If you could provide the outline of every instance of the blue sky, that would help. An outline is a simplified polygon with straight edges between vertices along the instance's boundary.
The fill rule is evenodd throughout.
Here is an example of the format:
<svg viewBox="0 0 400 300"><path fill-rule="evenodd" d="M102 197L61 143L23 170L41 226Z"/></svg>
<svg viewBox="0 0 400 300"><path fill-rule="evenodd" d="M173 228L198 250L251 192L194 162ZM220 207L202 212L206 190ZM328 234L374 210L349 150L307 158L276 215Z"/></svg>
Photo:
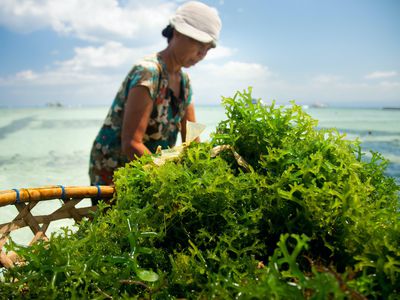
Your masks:
<svg viewBox="0 0 400 300"><path fill-rule="evenodd" d="M268 102L273 100L286 105L291 99L300 104L324 103L331 106L364 107L400 106L400 1L396 0L227 0L203 1L219 10L223 25L219 46L210 51L206 59L187 71L192 79L196 104L219 104L222 96L231 96L237 91L252 86L254 96ZM51 101L58 101L66 105L109 105L132 64L145 55L162 50L167 43L160 33L181 1L138 0L66 0L62 1L42 0L0 0L0 106L39 106Z"/></svg>

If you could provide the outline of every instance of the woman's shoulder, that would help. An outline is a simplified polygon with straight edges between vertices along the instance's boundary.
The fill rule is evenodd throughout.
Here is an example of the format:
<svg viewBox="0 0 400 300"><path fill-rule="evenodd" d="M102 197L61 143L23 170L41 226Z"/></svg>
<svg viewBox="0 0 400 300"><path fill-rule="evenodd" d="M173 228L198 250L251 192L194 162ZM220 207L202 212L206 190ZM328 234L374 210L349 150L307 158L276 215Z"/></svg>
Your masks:
<svg viewBox="0 0 400 300"><path fill-rule="evenodd" d="M156 55L154 54L145 57L136 62L133 69L140 70L138 71L143 70L153 73L159 73L161 69L161 66L159 61L158 60Z"/></svg>
<svg viewBox="0 0 400 300"><path fill-rule="evenodd" d="M160 76L161 68L156 56L152 55L143 58L136 62L131 69L128 74L125 80L125 84L129 84L129 88L135 85L139 82L149 81L149 86L151 81L153 84L157 84L159 76Z"/></svg>

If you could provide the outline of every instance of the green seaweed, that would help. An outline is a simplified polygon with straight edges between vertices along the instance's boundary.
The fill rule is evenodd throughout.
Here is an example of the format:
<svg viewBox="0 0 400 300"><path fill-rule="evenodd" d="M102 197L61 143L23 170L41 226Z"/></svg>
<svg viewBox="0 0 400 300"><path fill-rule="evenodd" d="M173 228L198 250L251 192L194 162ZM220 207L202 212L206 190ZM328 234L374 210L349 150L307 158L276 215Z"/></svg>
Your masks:
<svg viewBox="0 0 400 300"><path fill-rule="evenodd" d="M223 98L227 119L219 124L210 143L193 143L184 150L180 157L161 166L154 165L150 156L143 157L118 170L114 176L117 193L112 206L102 204L92 220L83 220L75 233L65 228L63 235L53 235L48 243L43 241L29 247L10 245L27 263L4 272L4 278L0 286L0 293L10 299L29 298L64 299L112 299L179 299L347 299L380 298L395 299L400 292L400 224L399 188L393 179L385 175L387 161L376 152L367 160L357 141L351 141L335 130L319 130L315 121L294 103L289 107L253 103L250 90L238 93L232 98ZM251 166L244 170L238 163L232 151L227 150L212 158L210 154L214 146L229 145Z"/></svg>

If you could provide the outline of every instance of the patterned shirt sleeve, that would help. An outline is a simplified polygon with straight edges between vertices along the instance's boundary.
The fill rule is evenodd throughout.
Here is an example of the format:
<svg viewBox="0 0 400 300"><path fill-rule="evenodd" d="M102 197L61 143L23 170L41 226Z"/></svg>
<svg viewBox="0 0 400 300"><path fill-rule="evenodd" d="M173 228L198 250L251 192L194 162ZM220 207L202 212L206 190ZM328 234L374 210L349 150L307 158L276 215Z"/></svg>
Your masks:
<svg viewBox="0 0 400 300"><path fill-rule="evenodd" d="M160 72L159 67L156 63L149 61L145 61L138 65L133 68L128 76L128 82L125 97L127 97L129 92L133 87L140 86L144 86L148 88L150 96L153 101L156 99L158 91Z"/></svg>

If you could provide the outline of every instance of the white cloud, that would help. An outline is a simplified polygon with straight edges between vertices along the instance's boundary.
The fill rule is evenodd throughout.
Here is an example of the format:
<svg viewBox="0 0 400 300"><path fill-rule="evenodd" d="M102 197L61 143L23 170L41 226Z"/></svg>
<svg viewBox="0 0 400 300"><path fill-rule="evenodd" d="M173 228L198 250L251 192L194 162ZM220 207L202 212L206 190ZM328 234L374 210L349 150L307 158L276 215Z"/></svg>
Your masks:
<svg viewBox="0 0 400 300"><path fill-rule="evenodd" d="M37 74L36 74L31 70L25 70L23 71L19 72L14 76L18 79L25 80L33 80L37 78Z"/></svg>
<svg viewBox="0 0 400 300"><path fill-rule="evenodd" d="M44 28L49 28L61 34L69 34L85 40L99 41L129 39L139 40L143 42L148 40L152 37L159 37L161 29L168 24L168 19L176 8L175 3L155 0L146 2L134 0L128 0L123 7L117 0L84 0L86 1L72 0L59 1L45 0L30 1L22 0L0 0L0 24L4 25L12 29L23 32L30 32Z"/></svg>
<svg viewBox="0 0 400 300"><path fill-rule="evenodd" d="M254 89L259 95L265 90L264 87L268 81L272 80L273 75L267 67L263 65L255 63L247 63L236 61L229 61L223 64L213 63L209 63L205 61L194 68L189 70L192 80L195 97L197 103L205 103L214 104L219 103L221 96L231 96L238 90L246 89L250 86L254 87Z"/></svg>
<svg viewBox="0 0 400 300"><path fill-rule="evenodd" d="M335 82L337 82L341 79L340 76L334 75L325 74L321 74L317 76L316 75L313 79L312 77L312 82L316 83L317 84L331 84Z"/></svg>
<svg viewBox="0 0 400 300"><path fill-rule="evenodd" d="M81 85L88 84L95 82L106 81L110 76L99 73L93 73L75 72L72 70L60 69L56 69L39 73L35 73L30 70L22 71L12 76L7 77L0 80L1 85L6 86L22 87L23 86L40 86L44 89L46 85L47 86Z"/></svg>
<svg viewBox="0 0 400 300"><path fill-rule="evenodd" d="M217 64L213 63L206 63L197 67L201 71L210 76L214 76L220 79L225 78L243 80L252 80L260 78L264 78L271 75L271 73L267 67L260 64L254 63L247 63L236 61L230 61L222 65Z"/></svg>
<svg viewBox="0 0 400 300"><path fill-rule="evenodd" d="M338 106L350 106L354 107L367 106L380 106L384 103L390 103L390 105L400 105L400 84L396 84L396 82L377 82L375 83L351 80L342 76L339 80L328 83L312 81L311 83L305 83L303 88L294 86L291 86L291 90L296 96L307 104L311 104L316 101Z"/></svg>
<svg viewBox="0 0 400 300"><path fill-rule="evenodd" d="M125 47L120 43L116 42L108 42L103 45L99 47L88 47L76 48L74 49L75 55L72 59L57 63L61 68L76 71L87 71L93 68L113 68L122 66L128 63L132 63L133 59L137 58L137 52L140 52L140 50L133 49Z"/></svg>
<svg viewBox="0 0 400 300"><path fill-rule="evenodd" d="M376 71L371 73L370 73L365 76L366 79L381 79L394 77L398 75L399 74L395 71Z"/></svg>
<svg viewBox="0 0 400 300"><path fill-rule="evenodd" d="M141 57L162 49L166 45L165 40L161 38L160 31L168 22L168 18L174 11L179 1L164 1L154 0L145 3L135 0L124 1L124 6L116 0L88 0L84 1L72 0L59 1L45 0L30 1L26 0L0 0L0 24L19 31L28 32L43 28L49 28L61 34L65 34L91 41L97 41L89 46L75 48L71 58L48 65L44 71L32 70L29 66L11 76L0 78L0 85L13 87L13 93L19 93L21 99L34 98L46 101L46 95L52 91L52 95L58 95L66 101L78 101L82 103L109 103L132 64ZM188 70L191 77L197 103L219 103L221 96L231 96L237 91L253 86L253 96L267 101L274 99L281 103L294 99L301 103L312 103L316 101L327 103L349 104L349 98L361 104L378 101L384 96L389 101L398 101L400 94L400 82L394 78L400 74L395 71L376 71L366 75L364 79L381 79L376 81L352 82L344 75L320 74L310 79L297 78L293 82L277 75L266 66L258 63L237 61L235 57L239 50L220 45L215 49L211 50L204 61L197 66ZM132 47L131 41L141 41L141 47ZM57 52L53 52L53 58L58 57Z"/></svg>
<svg viewBox="0 0 400 300"><path fill-rule="evenodd" d="M0 83L3 85L17 85L21 84L40 85L73 85L90 84L90 81L97 82L104 80L108 80L111 74L121 76L120 80L136 61L145 56L165 46L164 43L161 43L145 47L129 48L118 42L110 41L100 46L78 47L74 49L74 55L71 59L56 62L51 66L42 72L35 72L31 70L24 70L6 78L1 78Z"/></svg>
<svg viewBox="0 0 400 300"><path fill-rule="evenodd" d="M378 84L382 87L391 89L392 88L396 88L400 87L400 82L387 81L383 81Z"/></svg>
<svg viewBox="0 0 400 300"><path fill-rule="evenodd" d="M324 74L303 80L290 80L277 75L266 66L260 64L231 61L224 64L210 63L200 64L190 71L192 76L196 102L203 103L216 104L220 102L222 96L233 96L237 90L247 89L250 85L253 89L253 97L263 99L267 104L276 99L278 104L286 104L291 100L295 100L299 104L312 104L317 102L341 106L380 106L384 104L400 106L400 82L390 81L371 83L359 81L351 81L343 75Z"/></svg>
<svg viewBox="0 0 400 300"><path fill-rule="evenodd" d="M223 58L227 58L233 56L237 51L237 49L234 49L226 47L222 45L218 45L216 48L210 49L206 56L205 61L215 60Z"/></svg>
<svg viewBox="0 0 400 300"><path fill-rule="evenodd" d="M13 90L28 91L36 90L36 99L49 101L48 94L59 94L59 100L71 103L109 103L112 99L135 57L139 56L138 52L149 53L144 49L140 51L123 47L120 43L107 43L99 47L75 48L75 55L72 59L59 63L52 69L36 73L30 70L25 70L11 77L0 79L0 85L5 86L13 86ZM191 77L197 103L218 103L222 96L231 96L238 90L246 89L250 86L254 87L255 94L261 97L267 94L268 89L277 84L268 67L254 63L247 63L236 61L229 61L223 64L219 64L217 59L211 59L210 63L206 61L200 63L195 68L187 70ZM113 55L116 53L122 53L121 57ZM221 52L227 53L231 51L227 49ZM22 90L17 87L30 87Z"/></svg>
<svg viewBox="0 0 400 300"><path fill-rule="evenodd" d="M400 106L400 82L396 81L368 82L351 82L343 76L325 74L301 82L297 81L290 81L279 76L265 65L254 63L246 63L232 60L223 63L219 60L211 60L202 62L186 71L191 75L196 104L218 104L223 96L233 96L237 90L242 90L253 86L253 97L262 99L267 103L274 99L280 104L284 104L293 99L299 104L311 104L317 102L343 106L363 106L367 105L382 106L381 99L385 99L385 105ZM73 58L67 61L58 63L53 69L49 69L43 72L35 72L31 70L24 70L8 78L0 78L0 85L5 86L11 86L22 99L40 99L44 103L55 98L62 102L74 104L107 104L111 102L118 88L130 66L130 55L134 57L139 55L138 50L127 48L117 43L107 43L99 47L77 48ZM113 56L113 51L124 53L123 58L117 58ZM140 51L146 52L146 48Z"/></svg>
<svg viewBox="0 0 400 300"><path fill-rule="evenodd" d="M4 85L15 85L23 82L33 84L45 85L46 84L58 84L62 85L74 83L74 79L78 85L82 80L87 83L87 80L99 78L106 78L108 73L119 73L121 81L125 74L136 61L165 47L165 40L149 46L132 48L126 47L121 43L111 41L98 46L78 47L74 49L74 56L70 59L63 61L57 61L45 71L41 72L35 72L31 70L24 70L6 78L2 78L0 82ZM220 78L226 76L224 72L234 75L238 72L243 74L269 72L256 64L248 64L237 62L230 62L224 65L222 72L216 64L204 63L203 68L204 72L216 74ZM221 46L211 50L210 54L205 62L210 61L216 61L220 59L230 57L236 50Z"/></svg>

